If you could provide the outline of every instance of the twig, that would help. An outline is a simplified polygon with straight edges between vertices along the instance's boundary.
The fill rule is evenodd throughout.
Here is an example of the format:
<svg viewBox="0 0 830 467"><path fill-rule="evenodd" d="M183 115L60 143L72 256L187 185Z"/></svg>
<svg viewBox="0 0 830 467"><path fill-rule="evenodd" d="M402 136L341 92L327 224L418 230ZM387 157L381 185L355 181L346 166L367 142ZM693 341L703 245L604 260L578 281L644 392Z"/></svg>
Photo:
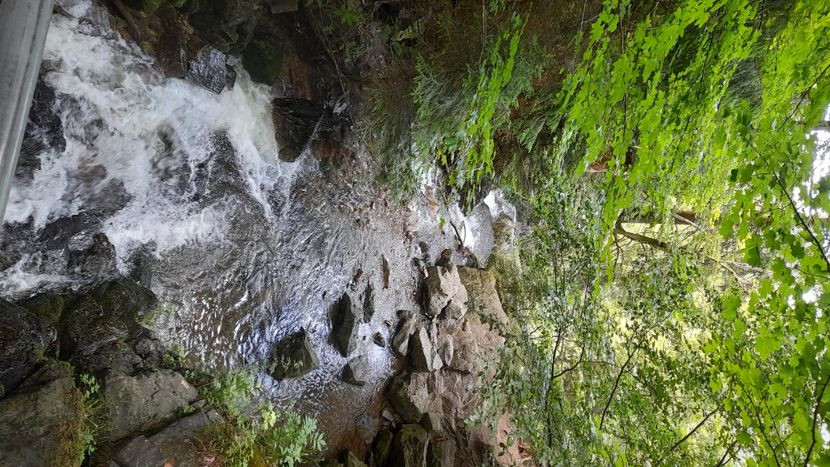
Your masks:
<svg viewBox="0 0 830 467"><path fill-rule="evenodd" d="M830 381L830 375L829 373L816 397L816 402L812 418L811 443L806 454L804 462L805 467L809 465L809 461L814 447L817 441L815 436L821 403L823 399L824 393Z"/></svg>

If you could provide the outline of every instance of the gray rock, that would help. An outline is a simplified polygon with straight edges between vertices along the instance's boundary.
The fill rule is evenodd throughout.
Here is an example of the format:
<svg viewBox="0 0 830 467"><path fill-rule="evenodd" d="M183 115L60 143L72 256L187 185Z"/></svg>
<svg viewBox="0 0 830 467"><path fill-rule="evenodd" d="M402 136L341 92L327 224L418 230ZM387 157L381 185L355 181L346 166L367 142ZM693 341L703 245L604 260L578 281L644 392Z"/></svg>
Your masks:
<svg viewBox="0 0 830 467"><path fill-rule="evenodd" d="M451 319L461 319L466 312L467 292L460 280L457 267L451 263L446 266L435 266L427 267L427 276L425 280L428 304L426 312L430 317L440 316Z"/></svg>
<svg viewBox="0 0 830 467"><path fill-rule="evenodd" d="M442 431L442 424L441 420L442 416L440 413L434 411L430 411L423 414L420 423L424 428L426 430L431 433L440 432Z"/></svg>
<svg viewBox="0 0 830 467"><path fill-rule="evenodd" d="M332 334L333 340L339 351L344 357L349 355L356 348L359 323L359 317L356 312L348 294L345 294L335 303L333 312L334 320Z"/></svg>
<svg viewBox="0 0 830 467"><path fill-rule="evenodd" d="M0 465L7 466L75 465L80 466L82 455L77 448L83 445L81 438L83 420L80 394L73 384L72 378L67 376L49 382L37 387L33 387L6 397L0 401Z"/></svg>
<svg viewBox="0 0 830 467"><path fill-rule="evenodd" d="M441 359L444 364L447 365L451 364L453 358L454 352L454 343L453 339L451 335L443 334L439 334L437 340L436 347L437 345L437 352Z"/></svg>
<svg viewBox="0 0 830 467"><path fill-rule="evenodd" d="M400 320L398 328L392 340L392 347L394 351L400 355L406 355L409 348L409 339L416 331L418 327L418 322L412 312L403 310L399 312Z"/></svg>
<svg viewBox="0 0 830 467"><path fill-rule="evenodd" d="M430 394L428 385L429 377L429 373L418 372L414 373L404 373L395 377L391 383L387 395L389 401L406 423L419 423L424 413L434 408L441 402L433 398Z"/></svg>
<svg viewBox="0 0 830 467"><path fill-rule="evenodd" d="M427 448L429 441L429 437L426 431L419 425L412 424L402 425L400 430L395 435L393 441L389 464L399 467L420 467L424 466L426 462Z"/></svg>
<svg viewBox="0 0 830 467"><path fill-rule="evenodd" d="M222 92L225 88L232 89L236 78L236 73L228 64L228 57L221 51L211 47L205 47L200 50L189 64L186 74L186 78L217 94Z"/></svg>
<svg viewBox="0 0 830 467"><path fill-rule="evenodd" d="M304 375L311 371L319 365L319 360L314 350L308 334L302 327L300 331L284 339L275 346L270 365L270 374L276 379L280 381L287 378L296 378Z"/></svg>
<svg viewBox="0 0 830 467"><path fill-rule="evenodd" d="M372 453L374 461L374 465L380 467L388 465L388 461L390 456L393 438L393 434L388 430L381 430L376 436L372 450Z"/></svg>
<svg viewBox="0 0 830 467"><path fill-rule="evenodd" d="M13 304L0 298L0 397L13 391L35 368L44 357L56 339L56 331L42 320L22 307Z"/></svg>
<svg viewBox="0 0 830 467"><path fill-rule="evenodd" d="M104 378L103 395L108 402L108 420L105 436L113 440L121 439L134 432L146 430L176 418L178 411L199 398L197 392L180 374L170 370L160 370L136 376L130 376L115 372L109 374Z"/></svg>
<svg viewBox="0 0 830 467"><path fill-rule="evenodd" d="M453 467L455 464L455 455L457 447L454 441L450 439L444 439L431 442L428 448L427 455L427 467Z"/></svg>
<svg viewBox="0 0 830 467"><path fill-rule="evenodd" d="M344 368L342 377L345 382L355 385L362 386L368 381L369 371L369 363L368 359L364 354L349 361Z"/></svg>
<svg viewBox="0 0 830 467"><path fill-rule="evenodd" d="M474 311L480 315L484 320L495 323L499 330L505 330L509 324L509 320L502 306L496 287L496 281L493 273L487 270L473 268L459 267L458 272L460 280L468 294L468 311Z"/></svg>
<svg viewBox="0 0 830 467"><path fill-rule="evenodd" d="M220 415L211 409L209 412L200 411L175 421L157 433L148 438L142 435L137 436L131 440L117 453L115 460L123 467L162 466L167 462L177 466L194 467L201 465L198 458L201 446L199 442L205 431L215 424L224 422Z"/></svg>
<svg viewBox="0 0 830 467"><path fill-rule="evenodd" d="M381 347L385 347L386 343L386 342L381 332L376 332L373 336L373 341L377 346Z"/></svg>
<svg viewBox="0 0 830 467"><path fill-rule="evenodd" d="M142 434L131 439L117 454L115 459L118 464L123 467L131 467L160 466L164 465L167 459L158 447L154 445Z"/></svg>
<svg viewBox="0 0 830 467"><path fill-rule="evenodd" d="M430 372L440 369L443 364L440 357L437 354L428 335L426 329L422 328L410 339L410 357L414 366L417 370Z"/></svg>

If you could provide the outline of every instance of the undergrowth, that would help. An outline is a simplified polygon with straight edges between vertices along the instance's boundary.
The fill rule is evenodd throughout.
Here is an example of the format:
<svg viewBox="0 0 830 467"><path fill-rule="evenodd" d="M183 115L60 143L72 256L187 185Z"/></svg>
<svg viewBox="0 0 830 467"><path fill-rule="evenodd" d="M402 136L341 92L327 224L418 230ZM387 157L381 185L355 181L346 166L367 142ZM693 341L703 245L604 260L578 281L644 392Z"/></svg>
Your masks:
<svg viewBox="0 0 830 467"><path fill-rule="evenodd" d="M228 422L211 427L205 434L205 443L210 450L220 455L227 466L249 466L282 465L293 466L303 462L313 461L315 456L325 447L325 443L317 428L316 419L300 415L292 411L280 412L269 402L254 403L254 399L262 390L255 380L251 370L231 370L221 375L212 377L209 382L200 388L200 392L207 402L223 414Z"/></svg>

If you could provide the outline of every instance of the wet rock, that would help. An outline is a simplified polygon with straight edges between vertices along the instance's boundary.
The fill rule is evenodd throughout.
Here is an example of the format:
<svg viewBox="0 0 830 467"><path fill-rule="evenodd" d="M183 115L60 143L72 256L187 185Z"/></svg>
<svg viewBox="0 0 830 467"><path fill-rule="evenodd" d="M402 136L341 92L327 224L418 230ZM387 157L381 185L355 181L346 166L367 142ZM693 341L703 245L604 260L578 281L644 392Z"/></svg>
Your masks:
<svg viewBox="0 0 830 467"><path fill-rule="evenodd" d="M439 316L451 319L461 319L466 312L467 292L460 280L457 267L450 263L446 267L440 266L427 267L427 276L425 280L428 306L426 311L429 316Z"/></svg>
<svg viewBox="0 0 830 467"><path fill-rule="evenodd" d="M374 441L374 444L372 448L372 453L374 461L374 465L379 466L383 466L388 465L388 461L391 451L393 435L389 430L381 430L377 435Z"/></svg>
<svg viewBox="0 0 830 467"><path fill-rule="evenodd" d="M159 448L155 446L142 434L131 439L118 453L115 458L119 466L124 467L138 467L156 465L165 465L166 458Z"/></svg>
<svg viewBox="0 0 830 467"><path fill-rule="evenodd" d="M390 458L390 465L402 467L422 467L426 464L427 446L429 441L429 437L426 431L419 425L412 424L402 425L400 430L394 436Z"/></svg>
<svg viewBox="0 0 830 467"><path fill-rule="evenodd" d="M414 373L404 373L395 377L392 381L387 394L387 398L406 423L419 423L424 413L437 407L440 409L440 402L431 396L428 386L429 373L416 372Z"/></svg>
<svg viewBox="0 0 830 467"><path fill-rule="evenodd" d="M101 372L109 370L121 372L127 374L132 374L135 370L144 366L144 362L133 350L127 343L120 339L97 349L93 354L77 354L71 359L74 365L91 372Z"/></svg>
<svg viewBox="0 0 830 467"><path fill-rule="evenodd" d="M13 391L35 368L44 357L56 339L56 331L39 318L25 309L0 298L0 397Z"/></svg>
<svg viewBox="0 0 830 467"><path fill-rule="evenodd" d="M349 361L344 368L342 377L345 382L355 385L362 386L367 382L370 371L368 358L364 355L361 355Z"/></svg>
<svg viewBox="0 0 830 467"><path fill-rule="evenodd" d="M324 114L324 109L319 103L311 100L287 98L277 98L272 102L273 110L272 114L276 140L279 148L279 159L286 162L293 162L300 156L307 145Z"/></svg>
<svg viewBox="0 0 830 467"><path fill-rule="evenodd" d="M81 273L88 271L94 274L98 274L115 270L116 260L116 255L115 248L109 241L108 237L102 233L97 233L90 235L83 233L70 239L67 249L67 266L71 273Z"/></svg>
<svg viewBox="0 0 830 467"><path fill-rule="evenodd" d="M435 351L426 329L422 328L410 339L410 357L414 367L418 370L431 372L441 368L443 365L441 359Z"/></svg>
<svg viewBox="0 0 830 467"><path fill-rule="evenodd" d="M177 22L166 26L159 36L156 55L159 64L165 76L175 78L185 78L187 71L187 56L186 52L187 40L187 36L181 24Z"/></svg>
<svg viewBox="0 0 830 467"><path fill-rule="evenodd" d="M105 377L102 394L108 402L108 416L105 436L114 440L120 439L134 432L145 430L175 418L178 412L199 398L197 392L180 374L170 370L160 370L150 373L133 376L112 372Z"/></svg>
<svg viewBox="0 0 830 467"><path fill-rule="evenodd" d="M66 142L63 136L62 122L54 106L56 97L55 92L40 76L36 84L29 113L29 117L15 171L15 178L19 180L31 180L33 173L41 167L41 156L44 151L50 151L59 154L65 150Z"/></svg>
<svg viewBox="0 0 830 467"><path fill-rule="evenodd" d="M382 255L381 270L383 285L384 290L389 288L390 268L389 263L386 257Z"/></svg>
<svg viewBox="0 0 830 467"><path fill-rule="evenodd" d="M382 333L378 332L376 332L373 336L373 341L377 346L381 347L385 347L386 343Z"/></svg>
<svg viewBox="0 0 830 467"><path fill-rule="evenodd" d="M57 219L45 225L41 230L37 240L49 249L63 249L68 243L71 238L83 232L91 232L97 229L101 223L102 220L89 211L83 211L74 215Z"/></svg>
<svg viewBox="0 0 830 467"><path fill-rule="evenodd" d="M474 311L480 315L484 321L489 321L497 324L499 330L506 330L509 320L502 306L496 287L496 281L493 273L487 270L471 268L461 267L457 269L459 277L466 290L469 299L467 307L468 311Z"/></svg>
<svg viewBox="0 0 830 467"><path fill-rule="evenodd" d="M359 323L359 318L348 294L344 294L335 304L333 308L333 324L332 337L335 344L340 352L344 357L349 355L356 348Z"/></svg>
<svg viewBox="0 0 830 467"><path fill-rule="evenodd" d="M78 448L82 443L81 437L82 419L81 395L74 385L68 371L60 377L42 385L30 388L0 399L0 465L9 466L80 465Z"/></svg>
<svg viewBox="0 0 830 467"><path fill-rule="evenodd" d="M222 52L216 49L209 47L205 47L198 52L192 61L188 64L188 68L186 74L187 79L196 83L215 93L220 93L226 88L232 88L236 79L236 72L228 65L228 57Z"/></svg>
<svg viewBox="0 0 830 467"><path fill-rule="evenodd" d="M311 371L319 365L319 360L314 350L308 334L302 327L300 331L284 339L276 345L273 354L270 370L270 374L276 379L280 381L287 378L296 378L304 375Z"/></svg>
<svg viewBox="0 0 830 467"><path fill-rule="evenodd" d="M400 319L398 328L392 340L392 349L400 355L406 355L409 348L409 342L410 338L416 331L418 327L418 322L413 313L402 309L398 314Z"/></svg>
<svg viewBox="0 0 830 467"><path fill-rule="evenodd" d="M455 455L457 448L455 442L450 439L444 439L431 442L428 448L426 467L453 467L455 464Z"/></svg>
<svg viewBox="0 0 830 467"><path fill-rule="evenodd" d="M370 322L375 311L374 300L374 292L371 284L367 284L364 294L363 299L363 316L364 322L368 323Z"/></svg>

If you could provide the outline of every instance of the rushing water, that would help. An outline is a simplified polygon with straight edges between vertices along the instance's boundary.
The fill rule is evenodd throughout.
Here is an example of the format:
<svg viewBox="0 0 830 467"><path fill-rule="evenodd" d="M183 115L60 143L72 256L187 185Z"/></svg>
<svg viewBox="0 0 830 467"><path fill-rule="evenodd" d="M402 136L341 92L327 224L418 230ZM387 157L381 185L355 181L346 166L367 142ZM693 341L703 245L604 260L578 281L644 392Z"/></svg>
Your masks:
<svg viewBox="0 0 830 467"><path fill-rule="evenodd" d="M394 358L390 350L371 343L376 331L389 338L391 330L387 324L398 309L414 309L418 273L411 259L437 253L453 244L452 235L438 230L435 212L427 202L412 202L410 211L387 202L360 168L362 155L340 168L322 167L314 154L307 154L294 163L280 162L271 124L271 88L253 83L241 69L235 87L218 95L187 81L163 78L147 55L109 28L104 11L89 0L64 0L65 14L54 14L48 36L35 110L49 117L29 123L28 147L10 195L0 248L0 292L8 298L21 298L41 291L74 289L121 274L137 274L173 313L159 315L154 326L167 345L181 345L190 357L212 365L229 366L264 363L276 341L302 327L310 333L321 366L302 378L277 382L262 374L261 379L272 398L318 416L331 444L339 445L377 425L377 413L369 407L393 369ZM373 381L360 389L338 381L345 361L330 343L329 306L346 290L357 302L371 304L377 312L360 327L361 344L355 354L367 354L372 364ZM68 256L102 233L115 249L116 264L76 265ZM469 246L478 250L491 232L487 208L470 219L451 211ZM390 265L388 288L381 270L384 259ZM488 204L498 210L499 199L491 196Z"/></svg>

